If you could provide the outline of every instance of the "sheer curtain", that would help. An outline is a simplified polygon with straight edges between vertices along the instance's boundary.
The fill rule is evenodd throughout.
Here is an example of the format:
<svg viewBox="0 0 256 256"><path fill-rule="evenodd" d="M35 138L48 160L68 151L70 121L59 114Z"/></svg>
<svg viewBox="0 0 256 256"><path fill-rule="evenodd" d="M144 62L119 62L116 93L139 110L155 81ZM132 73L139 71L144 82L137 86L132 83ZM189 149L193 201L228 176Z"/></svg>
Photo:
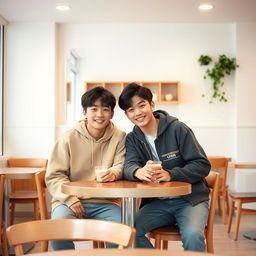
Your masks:
<svg viewBox="0 0 256 256"><path fill-rule="evenodd" d="M0 156L3 155L3 116L4 98L3 90L4 76L4 25L3 25L0 20L0 100L1 98L0 105Z"/></svg>

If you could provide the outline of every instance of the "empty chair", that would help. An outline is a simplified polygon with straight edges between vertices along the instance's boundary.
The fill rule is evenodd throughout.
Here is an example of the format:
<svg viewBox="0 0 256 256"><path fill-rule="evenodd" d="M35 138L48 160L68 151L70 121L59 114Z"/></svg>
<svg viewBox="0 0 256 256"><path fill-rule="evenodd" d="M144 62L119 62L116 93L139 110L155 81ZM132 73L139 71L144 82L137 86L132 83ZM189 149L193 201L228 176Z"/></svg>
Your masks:
<svg viewBox="0 0 256 256"><path fill-rule="evenodd" d="M14 220L15 204L18 203L18 204L31 203L34 205L34 213L35 219L39 219L38 202L38 196L37 194L35 180L29 179L21 179L23 180L15 179L11 179L11 192L9 196L10 203L11 207L11 218L10 222L12 226ZM7 160L8 167L24 167L46 168L47 164L47 159L35 158L11 158Z"/></svg>
<svg viewBox="0 0 256 256"><path fill-rule="evenodd" d="M216 171L220 173L220 179L218 193L218 203L219 215L222 215L224 224L228 223L227 222L227 217L229 208L228 197L228 187L226 183L227 178L228 164L229 160L230 162L230 158L222 156L208 156L208 160L210 161L211 165L211 170Z"/></svg>
<svg viewBox="0 0 256 256"><path fill-rule="evenodd" d="M109 221L90 219L53 219L49 220L43 220L27 222L13 225L7 228L7 235L10 245L14 246L16 256L24 254L22 244L24 244L38 241L61 240L67 240L80 241L89 240L98 241L117 244L124 248L131 246L135 235L135 228L127 225Z"/></svg>
<svg viewBox="0 0 256 256"><path fill-rule="evenodd" d="M209 175L206 178L207 183L212 192L211 197L208 219L207 224L205 228L205 234L206 240L207 252L212 253L214 252L213 241L213 228L215 212L217 197L218 196L219 178L220 174L216 172L211 171ZM160 228L155 229L148 233L149 237L155 239L155 248L158 249L162 248L167 250L168 246L168 241L177 241L181 240L181 235L179 231L179 229L177 225L173 226L168 226ZM161 241L163 241L163 245L161 247Z"/></svg>
<svg viewBox="0 0 256 256"><path fill-rule="evenodd" d="M236 211L235 227L234 236L234 237L235 242L238 238L238 237L240 222L241 215L249 215L256 214L256 210L255 209L251 209L243 208L243 204L246 203L255 203L256 201L256 192L235 192L231 191L229 194L229 197L231 201L231 203L228 220L228 230L227 228L228 233L231 231L232 219L234 211ZM235 168L244 169L256 169L256 163L244 163L246 164L240 163L242 164L235 164L234 166Z"/></svg>
<svg viewBox="0 0 256 256"><path fill-rule="evenodd" d="M8 256L8 251L6 235L5 230L5 226L3 220L3 204L4 192L5 176L1 174L0 177L0 237L1 241L2 255L4 256Z"/></svg>

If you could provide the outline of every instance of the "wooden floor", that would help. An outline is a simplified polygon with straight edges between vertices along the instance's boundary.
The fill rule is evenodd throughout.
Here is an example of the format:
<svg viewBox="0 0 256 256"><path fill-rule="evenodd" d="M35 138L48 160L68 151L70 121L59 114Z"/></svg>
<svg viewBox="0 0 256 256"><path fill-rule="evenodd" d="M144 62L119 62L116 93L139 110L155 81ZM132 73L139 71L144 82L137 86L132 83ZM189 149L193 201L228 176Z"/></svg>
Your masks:
<svg viewBox="0 0 256 256"><path fill-rule="evenodd" d="M215 254L220 255L231 256L256 256L256 240L250 240L243 237L243 233L250 230L256 230L256 215L242 215L241 220L240 229L238 241L233 241L233 233L234 223L232 226L231 234L227 234L226 230L226 226L222 223L222 218L217 215L215 219L214 236L214 244ZM182 250L181 242L169 242L169 250ZM89 242L76 242L76 248L82 249L91 248L91 243ZM27 253L31 254L40 251L39 243L37 243L32 250ZM19 217L17 222L25 221L29 219L27 218Z"/></svg>

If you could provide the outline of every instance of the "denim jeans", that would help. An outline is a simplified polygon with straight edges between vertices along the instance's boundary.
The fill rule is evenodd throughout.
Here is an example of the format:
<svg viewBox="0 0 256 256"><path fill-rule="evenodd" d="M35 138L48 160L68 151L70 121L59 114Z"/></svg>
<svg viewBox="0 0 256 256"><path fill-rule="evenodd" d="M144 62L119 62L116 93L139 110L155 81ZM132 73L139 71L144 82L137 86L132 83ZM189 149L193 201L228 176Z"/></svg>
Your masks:
<svg viewBox="0 0 256 256"><path fill-rule="evenodd" d="M204 229L207 222L208 216L208 201L205 201L193 206L187 201L180 197L177 198L155 199L141 208L136 217L136 248L151 248L153 247L150 241L146 238L145 234L153 229L168 225L178 224L181 234L183 246L184 250L199 251L205 251L204 233Z"/></svg>
<svg viewBox="0 0 256 256"><path fill-rule="evenodd" d="M99 219L117 222L121 223L121 212L120 207L114 204L98 203L84 203L83 206L85 210L85 214L84 218L87 219ZM51 218L54 219L62 219L66 218L73 219L77 218L73 211L67 206L63 204L57 207L53 210ZM59 240L61 241L53 240L55 241L51 241L51 245L54 250L63 250L74 249L75 247L73 241L67 240ZM112 244L107 244L108 249L109 248L114 248L118 247L118 245Z"/></svg>

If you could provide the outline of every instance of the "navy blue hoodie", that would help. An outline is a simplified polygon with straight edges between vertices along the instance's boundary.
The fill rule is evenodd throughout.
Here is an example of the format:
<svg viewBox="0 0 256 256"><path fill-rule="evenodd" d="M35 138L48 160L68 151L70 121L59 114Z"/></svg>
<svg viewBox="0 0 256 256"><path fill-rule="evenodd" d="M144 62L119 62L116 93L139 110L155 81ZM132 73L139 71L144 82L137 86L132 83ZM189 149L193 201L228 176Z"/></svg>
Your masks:
<svg viewBox="0 0 256 256"><path fill-rule="evenodd" d="M172 181L180 181L192 184L192 194L181 196L187 200L193 205L209 199L209 189L204 178L209 174L211 166L204 151L196 139L194 134L190 128L176 118L171 116L166 112L162 110L158 110L154 112L154 116L159 119L157 134L155 141L155 145L158 156L162 163L163 169L169 172ZM148 143L143 133L139 127L135 126L132 132L127 135L126 142L126 152L124 170L124 178L133 181L140 181L134 176L134 172L139 168L142 168L148 160L154 160ZM142 204L144 204L151 201L153 199L143 199Z"/></svg>

